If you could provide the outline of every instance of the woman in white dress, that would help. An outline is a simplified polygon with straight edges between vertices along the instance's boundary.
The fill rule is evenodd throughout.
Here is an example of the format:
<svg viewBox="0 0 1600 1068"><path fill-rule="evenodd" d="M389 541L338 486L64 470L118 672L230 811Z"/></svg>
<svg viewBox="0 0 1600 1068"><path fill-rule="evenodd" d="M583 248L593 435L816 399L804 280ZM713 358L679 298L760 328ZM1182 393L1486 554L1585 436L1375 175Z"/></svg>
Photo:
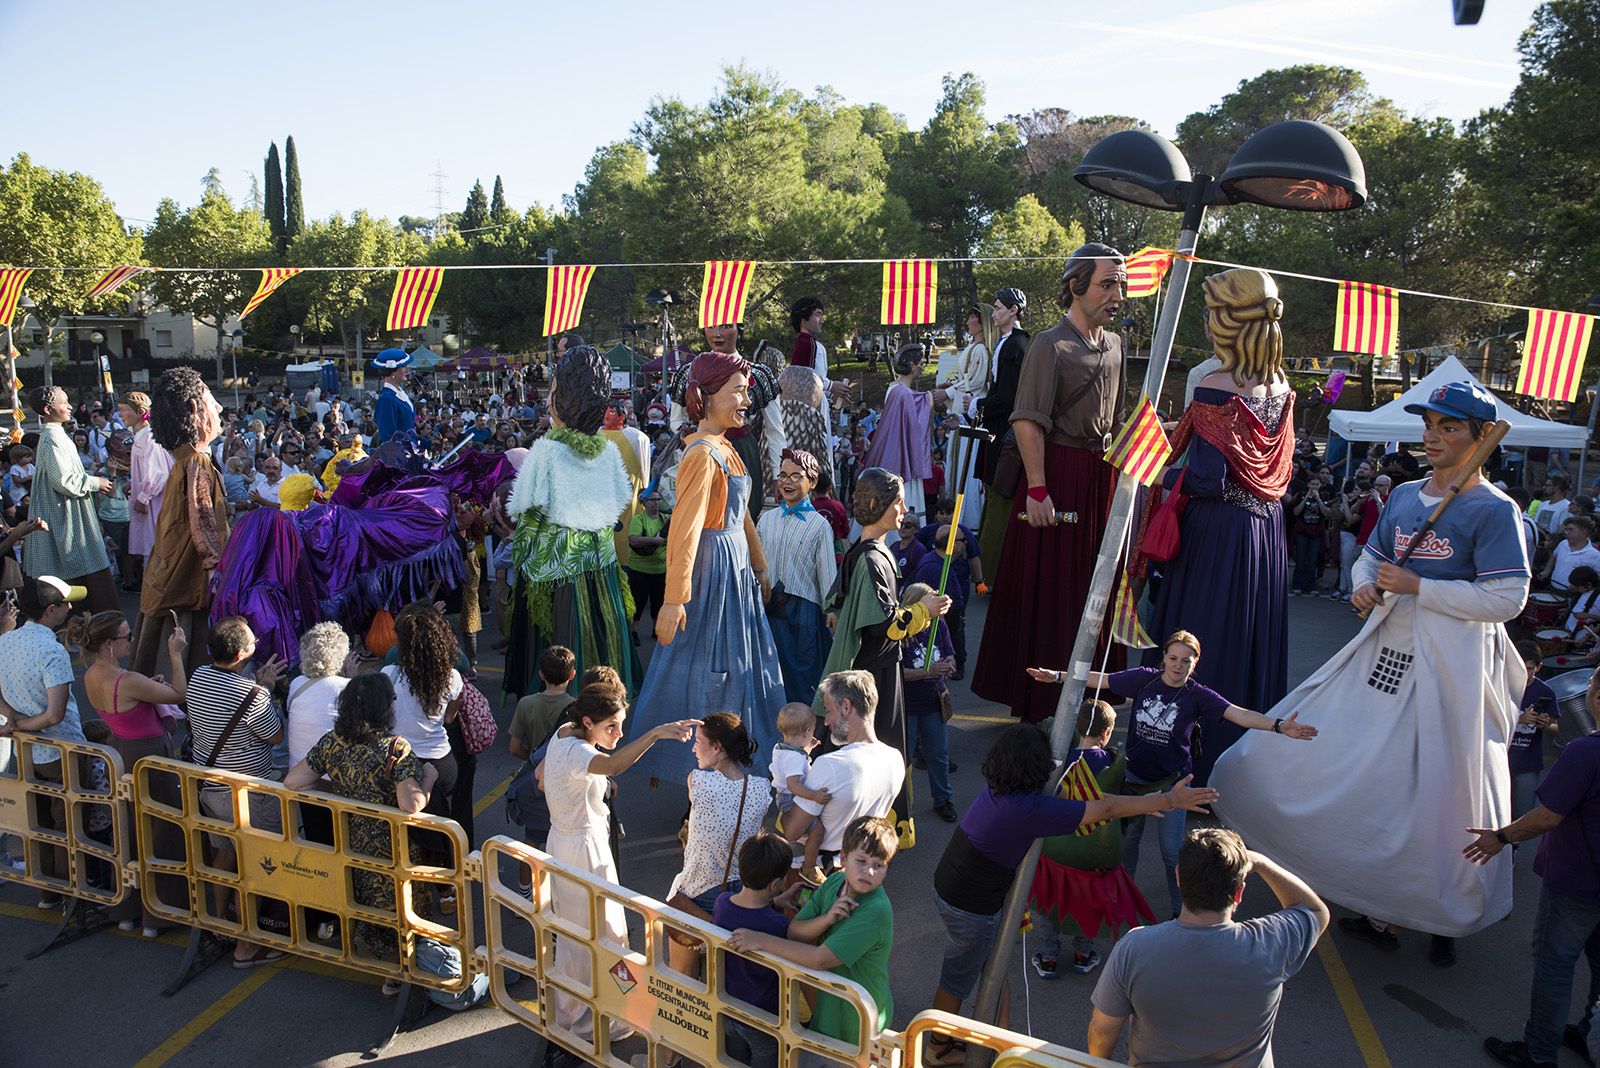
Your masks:
<svg viewBox="0 0 1600 1068"><path fill-rule="evenodd" d="M128 553L143 560L153 548L156 517L159 515L172 462L171 454L154 440L149 425L150 398L144 392L134 391L126 394L118 404L118 412L125 425L134 435L129 484L130 518L128 536ZM137 588L138 583L124 576L123 583L125 589Z"/></svg>
<svg viewBox="0 0 1600 1068"><path fill-rule="evenodd" d="M598 682L585 686L569 710L570 722L550 741L545 758L536 769L536 777L547 798L551 827L545 848L553 858L613 883L619 878L609 845L607 809L604 802L608 778L626 771L658 740L688 741L698 720L665 722L619 749L627 711L626 690L614 683ZM558 879L552 881L552 912L558 918L585 931L590 938L603 936L620 947L627 944L625 914L619 905L608 903L604 912L604 932L591 931L587 895L574 884ZM554 970L579 989L592 990L590 955L570 938L557 938ZM586 1005L557 991L553 997L557 1025L586 1037L594 1031ZM626 1034L626 1027L613 1023L613 1041Z"/></svg>

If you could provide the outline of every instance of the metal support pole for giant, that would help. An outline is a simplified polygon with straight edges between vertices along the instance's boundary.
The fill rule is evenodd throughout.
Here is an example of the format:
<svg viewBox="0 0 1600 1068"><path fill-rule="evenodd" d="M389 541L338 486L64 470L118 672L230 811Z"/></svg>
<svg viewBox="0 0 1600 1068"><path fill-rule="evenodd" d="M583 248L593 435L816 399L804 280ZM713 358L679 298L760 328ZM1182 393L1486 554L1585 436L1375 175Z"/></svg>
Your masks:
<svg viewBox="0 0 1600 1068"><path fill-rule="evenodd" d="M1123 549L1133 518L1138 482L1124 472L1118 476L1112 504L1054 718L1051 736L1052 755L1058 763L1064 762L1073 745L1078 714L1099 641L1109 599L1112 594ZM1152 348L1143 390L1154 402L1159 396L1174 341L1178 317L1192 265L1186 257L1193 254L1205 211L1204 192L1211 179L1205 175L1196 175L1184 214L1178 247ZM974 1015L979 1020L995 1022L1013 935L1020 926L1042 847L1042 841L1036 838L1018 869L1000 921L999 933L983 972L976 995ZM1064 763L1046 789L1053 795L1065 770ZM975 1046L969 1048L968 1064L978 1063L983 1052Z"/></svg>

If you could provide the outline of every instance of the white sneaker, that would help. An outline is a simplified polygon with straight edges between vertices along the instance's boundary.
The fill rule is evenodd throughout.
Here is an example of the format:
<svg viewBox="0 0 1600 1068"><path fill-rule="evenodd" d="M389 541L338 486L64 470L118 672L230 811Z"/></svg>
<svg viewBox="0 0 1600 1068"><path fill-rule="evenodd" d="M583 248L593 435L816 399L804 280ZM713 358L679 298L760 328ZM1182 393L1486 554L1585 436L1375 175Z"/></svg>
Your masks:
<svg viewBox="0 0 1600 1068"><path fill-rule="evenodd" d="M129 920L119 921L118 926L119 931L131 933L136 929L137 925L135 921Z"/></svg>

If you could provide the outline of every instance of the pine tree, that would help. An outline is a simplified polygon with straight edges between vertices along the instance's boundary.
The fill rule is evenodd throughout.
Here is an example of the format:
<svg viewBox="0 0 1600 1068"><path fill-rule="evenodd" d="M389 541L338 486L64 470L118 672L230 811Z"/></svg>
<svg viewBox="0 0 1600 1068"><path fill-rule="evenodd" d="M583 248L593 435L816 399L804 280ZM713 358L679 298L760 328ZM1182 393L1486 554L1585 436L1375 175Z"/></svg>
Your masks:
<svg viewBox="0 0 1600 1068"><path fill-rule="evenodd" d="M489 202L479 179L471 189L459 222L458 231L468 234L469 240L477 238L477 232L487 225L489 218Z"/></svg>
<svg viewBox="0 0 1600 1068"><path fill-rule="evenodd" d="M490 202L489 215L490 221L497 224L505 222L512 218L512 213L506 202L502 179L498 174L495 179Z"/></svg>
<svg viewBox="0 0 1600 1068"><path fill-rule="evenodd" d="M265 213L274 245L281 254L286 246L284 227L285 221L284 187L278 149L274 141L265 160Z"/></svg>
<svg viewBox="0 0 1600 1068"><path fill-rule="evenodd" d="M292 134L286 140L284 161L285 165L284 242L285 246L304 230L305 224L301 182L296 147Z"/></svg>

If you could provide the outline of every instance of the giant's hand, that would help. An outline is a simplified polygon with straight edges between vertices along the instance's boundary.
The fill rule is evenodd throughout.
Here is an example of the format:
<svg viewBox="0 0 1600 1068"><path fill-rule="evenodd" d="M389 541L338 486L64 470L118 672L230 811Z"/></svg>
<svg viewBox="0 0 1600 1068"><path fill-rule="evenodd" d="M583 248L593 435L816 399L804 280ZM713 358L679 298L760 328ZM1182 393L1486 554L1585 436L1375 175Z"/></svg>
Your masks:
<svg viewBox="0 0 1600 1068"><path fill-rule="evenodd" d="M678 632L684 628L686 613L682 604L663 604L657 615L655 626L655 637L660 645L667 646L671 644Z"/></svg>
<svg viewBox="0 0 1600 1068"><path fill-rule="evenodd" d="M1383 591L1406 595L1416 595L1420 590L1420 575L1391 563L1383 563L1378 570L1377 587Z"/></svg>
<svg viewBox="0 0 1600 1068"><path fill-rule="evenodd" d="M1028 524L1033 527L1054 527L1058 522L1055 508L1052 500L1047 493L1042 500L1036 500L1031 496L1025 496L1025 507Z"/></svg>
<svg viewBox="0 0 1600 1068"><path fill-rule="evenodd" d="M1377 586L1371 584L1367 584L1355 590L1351 596L1351 604L1360 612L1365 614L1382 603L1383 595Z"/></svg>

